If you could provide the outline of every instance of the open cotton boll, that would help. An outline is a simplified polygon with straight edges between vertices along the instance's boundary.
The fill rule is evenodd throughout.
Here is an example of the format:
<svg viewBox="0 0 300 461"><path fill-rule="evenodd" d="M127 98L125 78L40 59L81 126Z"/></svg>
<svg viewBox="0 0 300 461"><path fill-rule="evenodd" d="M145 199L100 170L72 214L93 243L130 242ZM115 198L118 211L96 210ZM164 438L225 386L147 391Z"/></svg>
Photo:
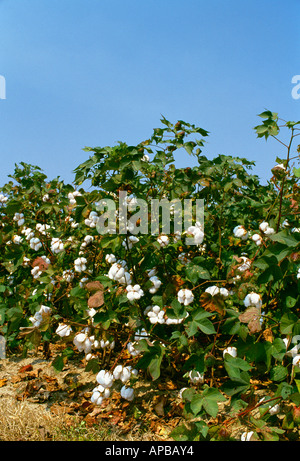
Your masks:
<svg viewBox="0 0 300 461"><path fill-rule="evenodd" d="M161 235L157 237L157 240L161 247L166 247L169 243L169 237L167 235L161 234Z"/></svg>
<svg viewBox="0 0 300 461"><path fill-rule="evenodd" d="M31 273L34 279L35 279L39 278L42 273L42 271L38 268L40 267L36 266L31 270Z"/></svg>
<svg viewBox="0 0 300 461"><path fill-rule="evenodd" d="M130 301L139 300L144 294L143 290L141 289L140 285L137 284L133 286L132 285L128 285L126 288L127 293L127 297Z"/></svg>
<svg viewBox="0 0 300 461"><path fill-rule="evenodd" d="M16 245L20 245L23 239L22 237L18 235L14 235L12 238L13 243L18 244Z"/></svg>
<svg viewBox="0 0 300 461"><path fill-rule="evenodd" d="M0 203L3 204L7 202L8 201L8 197L7 197L2 194L0 194Z"/></svg>
<svg viewBox="0 0 300 461"><path fill-rule="evenodd" d="M37 238L31 238L29 244L31 249L34 249L32 250L38 251L42 246L42 245L41 241Z"/></svg>
<svg viewBox="0 0 300 461"><path fill-rule="evenodd" d="M23 225L25 221L24 220L24 214L22 213L15 213L14 217L13 218L14 221L18 223L17 224L19 227Z"/></svg>
<svg viewBox="0 0 300 461"><path fill-rule="evenodd" d="M78 257L74 262L74 267L76 272L82 272L86 270L86 265L87 261L86 258L82 257Z"/></svg>
<svg viewBox="0 0 300 461"><path fill-rule="evenodd" d="M157 276L153 276L148 279L152 282L153 286L149 289L149 291L151 294L155 294L158 290L162 283L161 280L159 280Z"/></svg>
<svg viewBox="0 0 300 461"><path fill-rule="evenodd" d="M70 335L72 331L72 328L66 324L60 323L57 328L55 332L61 337L66 337Z"/></svg>
<svg viewBox="0 0 300 461"><path fill-rule="evenodd" d="M128 381L130 379L131 375L131 367L127 366L128 367L123 367L122 371L121 371L119 379L124 383Z"/></svg>
<svg viewBox="0 0 300 461"><path fill-rule="evenodd" d="M194 370L191 370L188 375L189 378L193 384L200 384L204 382L204 374Z"/></svg>
<svg viewBox="0 0 300 461"><path fill-rule="evenodd" d="M252 437L252 435L255 433L252 431L248 431L250 432L243 432L241 436L241 441L250 441Z"/></svg>
<svg viewBox="0 0 300 461"><path fill-rule="evenodd" d="M265 221L264 221L259 225L259 229L266 235L270 235L275 233L275 230L269 226L269 223Z"/></svg>
<svg viewBox="0 0 300 461"><path fill-rule="evenodd" d="M256 293L252 292L245 297L244 302L245 307L255 306L256 307L260 308L262 305L262 300L260 295Z"/></svg>
<svg viewBox="0 0 300 461"><path fill-rule="evenodd" d="M129 342L127 345L127 350L132 357L134 357L140 354L137 343L135 343Z"/></svg>
<svg viewBox="0 0 300 461"><path fill-rule="evenodd" d="M117 260L115 255L111 253L112 254L107 254L105 257L105 259L108 264L112 264L116 262L116 260Z"/></svg>
<svg viewBox="0 0 300 461"><path fill-rule="evenodd" d="M165 313L158 305L153 305L155 306L149 306L145 309L144 314L148 316L149 320L152 324L158 323L162 324L166 322L165 321L164 317Z"/></svg>
<svg viewBox="0 0 300 461"><path fill-rule="evenodd" d="M299 267L297 274L297 279L299 279L300 277L300 269Z"/></svg>
<svg viewBox="0 0 300 461"><path fill-rule="evenodd" d="M128 401L132 401L134 398L134 390L131 388L124 385L121 389L120 391L121 397Z"/></svg>
<svg viewBox="0 0 300 461"><path fill-rule="evenodd" d="M55 254L58 254L64 250L64 245L62 241L58 238L52 238L51 243L51 248L50 246L51 251Z"/></svg>
<svg viewBox="0 0 300 461"><path fill-rule="evenodd" d="M300 355L298 354L294 356L293 359L292 363L294 367L299 368L300 368Z"/></svg>
<svg viewBox="0 0 300 461"><path fill-rule="evenodd" d="M187 289L182 289L178 291L177 296L178 301L186 306L192 303L194 299L194 296L191 290Z"/></svg>
<svg viewBox="0 0 300 461"><path fill-rule="evenodd" d="M109 388L113 385L114 379L114 377L112 373L103 369L101 370L100 370L96 377L97 382L105 388Z"/></svg>
<svg viewBox="0 0 300 461"><path fill-rule="evenodd" d="M127 240L126 239L122 242L122 246L123 246L127 249L131 249L135 243L139 242L139 238L135 236L129 236Z"/></svg>
<svg viewBox="0 0 300 461"><path fill-rule="evenodd" d="M234 347L226 347L228 348L224 349L223 354L224 359L225 357L226 353L227 354L233 357L237 357L237 349Z"/></svg>
<svg viewBox="0 0 300 461"><path fill-rule="evenodd" d="M244 226L242 225L237 225L233 230L234 236L237 238L241 238L242 240L246 240L248 237L248 233Z"/></svg>
<svg viewBox="0 0 300 461"><path fill-rule="evenodd" d="M212 296L218 295L220 293L220 289L216 286L211 286L207 288L206 287L205 292L210 294Z"/></svg>
<svg viewBox="0 0 300 461"><path fill-rule="evenodd" d="M261 236L259 234L255 233L256 234L253 234L251 238L255 243L258 246L262 244L263 240Z"/></svg>

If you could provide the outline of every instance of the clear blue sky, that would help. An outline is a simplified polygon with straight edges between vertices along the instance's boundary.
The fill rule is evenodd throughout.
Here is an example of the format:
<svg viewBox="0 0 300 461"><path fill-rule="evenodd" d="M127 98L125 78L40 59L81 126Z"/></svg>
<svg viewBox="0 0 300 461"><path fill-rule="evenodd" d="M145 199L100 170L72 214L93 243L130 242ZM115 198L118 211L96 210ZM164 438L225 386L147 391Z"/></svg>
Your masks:
<svg viewBox="0 0 300 461"><path fill-rule="evenodd" d="M59 176L70 184L74 178L72 170L88 157L82 147L114 145L120 140L133 145L149 137L153 128L160 126L161 114L174 123L180 118L210 131L204 153L210 158L222 154L245 157L256 162L255 172L264 180L268 178L276 157L282 155L284 150L279 143L257 139L253 128L259 121L257 115L266 108L279 113L282 118L289 120L300 120L300 101L292 98L292 77L300 73L300 0L184 0L0 0L0 74L6 78L6 100L0 100L0 186L8 181L7 175L13 172L15 163L22 161L40 166L50 179ZM180 167L194 164L187 153L176 156L176 165Z"/></svg>

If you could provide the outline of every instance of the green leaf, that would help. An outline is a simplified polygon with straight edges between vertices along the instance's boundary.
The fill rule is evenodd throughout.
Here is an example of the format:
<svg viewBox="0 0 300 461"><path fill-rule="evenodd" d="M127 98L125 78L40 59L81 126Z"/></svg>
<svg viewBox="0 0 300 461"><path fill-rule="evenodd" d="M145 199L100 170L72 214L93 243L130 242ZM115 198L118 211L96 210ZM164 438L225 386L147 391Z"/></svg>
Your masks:
<svg viewBox="0 0 300 461"><path fill-rule="evenodd" d="M280 332L285 335L291 334L292 333L295 326L298 321L298 317L295 315L291 313L286 313L281 317L280 324Z"/></svg>
<svg viewBox="0 0 300 461"><path fill-rule="evenodd" d="M196 265L192 263L188 263L186 267L186 277L192 282L190 283L196 284L199 279L209 280L210 278L210 273L204 268L200 266Z"/></svg>
<svg viewBox="0 0 300 461"><path fill-rule="evenodd" d="M270 372L270 379L277 382L279 381L283 381L286 377L288 373L286 368L285 367L281 365L276 365L278 366L273 367Z"/></svg>

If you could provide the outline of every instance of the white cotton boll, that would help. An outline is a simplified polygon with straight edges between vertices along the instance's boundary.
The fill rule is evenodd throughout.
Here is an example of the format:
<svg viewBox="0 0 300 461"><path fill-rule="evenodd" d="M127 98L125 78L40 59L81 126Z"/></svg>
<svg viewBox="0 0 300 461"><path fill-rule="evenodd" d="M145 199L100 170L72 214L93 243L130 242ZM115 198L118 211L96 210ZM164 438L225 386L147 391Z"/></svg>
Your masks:
<svg viewBox="0 0 300 461"><path fill-rule="evenodd" d="M131 375L131 367L123 367L123 368L120 375L119 379L124 383L128 381L130 379Z"/></svg>
<svg viewBox="0 0 300 461"><path fill-rule="evenodd" d="M17 224L19 227L23 225L25 221L24 220L24 214L22 213L15 213L13 220L17 222Z"/></svg>
<svg viewBox="0 0 300 461"><path fill-rule="evenodd" d="M237 238L242 238L240 239L244 240L248 238L248 233L244 226L242 225L237 225L233 230L234 236Z"/></svg>
<svg viewBox="0 0 300 461"><path fill-rule="evenodd" d="M296 227L292 228L291 232L293 233L297 232L295 233L300 233L300 228L294 228Z"/></svg>
<svg viewBox="0 0 300 461"><path fill-rule="evenodd" d="M60 323L57 328L55 332L61 337L66 337L70 335L72 331L72 328L66 324Z"/></svg>
<svg viewBox="0 0 300 461"><path fill-rule="evenodd" d="M261 297L259 294L252 292L245 297L244 302L245 307L247 307L254 306L259 308L262 306L262 302Z"/></svg>
<svg viewBox="0 0 300 461"><path fill-rule="evenodd" d="M79 284L82 289L88 281L89 280L88 277L84 277L81 279L80 280Z"/></svg>
<svg viewBox="0 0 300 461"><path fill-rule="evenodd" d="M31 238L29 244L30 244L30 248L36 251L38 251L42 246L42 244L38 238Z"/></svg>
<svg viewBox="0 0 300 461"><path fill-rule="evenodd" d="M299 267L297 274L297 279L299 279L300 277L300 269Z"/></svg>
<svg viewBox="0 0 300 461"><path fill-rule="evenodd" d="M102 404L103 400L103 396L99 389L95 388L93 391L91 398L91 402L98 406L100 406Z"/></svg>
<svg viewBox="0 0 300 461"><path fill-rule="evenodd" d="M74 262L75 271L78 272L82 272L86 270L86 265L87 261L86 258L82 257L78 257Z"/></svg>
<svg viewBox="0 0 300 461"><path fill-rule="evenodd" d="M4 204L5 203L8 201L8 197L7 197L2 194L0 194L0 203Z"/></svg>
<svg viewBox="0 0 300 461"><path fill-rule="evenodd" d="M243 262L238 268L239 271L242 272L246 271L246 270L250 269L251 265L251 260L244 256L241 256L241 258L243 261Z"/></svg>
<svg viewBox="0 0 300 461"><path fill-rule="evenodd" d="M132 285L128 285L126 288L127 293L127 297L130 301L139 300L144 294L143 290L141 289L140 285L137 284L133 286Z"/></svg>
<svg viewBox="0 0 300 461"><path fill-rule="evenodd" d="M146 270L146 272L149 278L153 277L157 275L157 268L154 268Z"/></svg>
<svg viewBox="0 0 300 461"><path fill-rule="evenodd" d="M194 370L190 371L188 375L189 377L189 378L193 384L200 384L204 382L204 374Z"/></svg>
<svg viewBox="0 0 300 461"><path fill-rule="evenodd" d="M163 234L158 237L157 236L157 240L161 247L166 247L169 243L169 237L166 235Z"/></svg>
<svg viewBox="0 0 300 461"><path fill-rule="evenodd" d="M123 386L121 389L120 393L123 398L128 401L132 401L134 398L134 391L133 389L129 387Z"/></svg>
<svg viewBox="0 0 300 461"><path fill-rule="evenodd" d="M149 307L145 309L144 314L148 316L149 320L152 324L158 323L162 324L165 323L164 314L165 314L164 311L157 305L153 305L155 306L147 306Z"/></svg>
<svg viewBox="0 0 300 461"><path fill-rule="evenodd" d="M221 287L220 290L220 295L224 297L228 297L229 295L229 291L225 288Z"/></svg>
<svg viewBox="0 0 300 461"><path fill-rule="evenodd" d="M162 283L158 278L157 276L151 276L149 280L151 281L153 285L149 290L149 291L151 294L155 294L158 290Z"/></svg>
<svg viewBox="0 0 300 461"><path fill-rule="evenodd" d="M25 256L23 256L23 265L24 267L28 267L30 262L30 259Z"/></svg>
<svg viewBox="0 0 300 461"><path fill-rule="evenodd" d="M256 233L257 234L253 234L251 238L255 243L257 246L261 245L263 240L261 236L260 235Z"/></svg>
<svg viewBox="0 0 300 461"><path fill-rule="evenodd" d="M23 239L22 237L18 235L14 235L12 238L13 243L18 244L16 245L20 245Z"/></svg>
<svg viewBox="0 0 300 461"><path fill-rule="evenodd" d="M140 351L138 349L138 345L135 343L129 342L127 345L127 350L129 354L133 357L134 357L140 354Z"/></svg>
<svg viewBox="0 0 300 461"><path fill-rule="evenodd" d="M58 238L52 238L51 243L51 248L50 246L51 251L55 254L58 254L64 250L64 245L62 241Z"/></svg>
<svg viewBox="0 0 300 461"><path fill-rule="evenodd" d="M212 286L208 287L205 291L205 292L210 294L212 296L218 295L220 293L220 289L216 286Z"/></svg>
<svg viewBox="0 0 300 461"><path fill-rule="evenodd" d="M177 296L178 301L186 306L192 303L194 299L194 296L191 290L187 289L182 289L178 291Z"/></svg>
<svg viewBox="0 0 300 461"><path fill-rule="evenodd" d="M113 263L108 273L108 277L113 280L117 280L116 281L120 279L124 276L125 272L125 269L121 264L117 263Z"/></svg>
<svg viewBox="0 0 300 461"><path fill-rule="evenodd" d="M120 379L121 374L123 370L123 366L121 365L117 365L114 370L113 373L114 379L118 380L119 379Z"/></svg>
<svg viewBox="0 0 300 461"><path fill-rule="evenodd" d="M252 431L248 431L250 432L243 432L241 436L241 441L250 441L252 436L255 433Z"/></svg>
<svg viewBox="0 0 300 461"><path fill-rule="evenodd" d="M198 221L195 226L191 226L187 229L186 233L193 236L194 238L194 243L198 245L202 244L204 237L204 233L201 225Z"/></svg>
<svg viewBox="0 0 300 461"><path fill-rule="evenodd" d="M114 379L114 377L112 373L108 371L102 369L97 375L96 378L97 382L105 388L109 388L113 385Z"/></svg>
<svg viewBox="0 0 300 461"><path fill-rule="evenodd" d="M127 250L132 249L133 245L139 241L139 240L140 239L135 236L129 236L127 240L126 239L122 242L122 246L124 246Z"/></svg>
<svg viewBox="0 0 300 461"><path fill-rule="evenodd" d="M295 346L288 350L287 350L286 355L293 358L298 354L299 346L296 344ZM288 338L284 338L283 341L285 343L286 349L288 346L289 341Z"/></svg>
<svg viewBox="0 0 300 461"><path fill-rule="evenodd" d="M178 260L182 263L180 264L186 265L191 262L191 259L185 254L187 253L180 253L178 256Z"/></svg>
<svg viewBox="0 0 300 461"><path fill-rule="evenodd" d="M71 270L67 270L63 271L62 277L66 282L71 283L74 278L74 272Z"/></svg>
<svg viewBox="0 0 300 461"><path fill-rule="evenodd" d="M46 232L49 228L50 230L50 225L45 224L41 224L39 223L37 224L36 225L36 230L38 230L42 235L46 235L48 233Z"/></svg>
<svg viewBox="0 0 300 461"><path fill-rule="evenodd" d="M115 255L113 254L107 254L105 257L105 259L108 264L112 264L116 262L116 260L117 260Z"/></svg>
<svg viewBox="0 0 300 461"><path fill-rule="evenodd" d="M268 412L272 415L278 414L280 411L280 405L278 404L273 405L275 406L271 406L270 404Z"/></svg>
<svg viewBox="0 0 300 461"><path fill-rule="evenodd" d="M144 154L142 158L141 157L141 161L148 162L149 162L150 158L147 154Z"/></svg>
<svg viewBox="0 0 300 461"><path fill-rule="evenodd" d="M42 273L42 271L38 268L40 267L36 266L31 270L31 273L34 279L35 279L39 278Z"/></svg>
<svg viewBox="0 0 300 461"><path fill-rule="evenodd" d="M225 357L225 355L228 354L233 357L237 357L237 349L234 347L226 347L228 348L224 349L223 354L224 359Z"/></svg>
<svg viewBox="0 0 300 461"><path fill-rule="evenodd" d="M187 387L183 387L182 390L181 388L178 395L181 400L183 397L183 392L188 389Z"/></svg>
<svg viewBox="0 0 300 461"><path fill-rule="evenodd" d="M294 367L299 368L300 368L300 355L298 354L294 356L293 359L292 363Z"/></svg>

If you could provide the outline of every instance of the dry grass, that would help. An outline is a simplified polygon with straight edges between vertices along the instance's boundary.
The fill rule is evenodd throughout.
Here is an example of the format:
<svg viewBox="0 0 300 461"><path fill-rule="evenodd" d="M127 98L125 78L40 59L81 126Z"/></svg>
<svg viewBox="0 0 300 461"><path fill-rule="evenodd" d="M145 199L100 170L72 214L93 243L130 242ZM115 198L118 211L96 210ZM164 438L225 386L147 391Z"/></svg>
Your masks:
<svg viewBox="0 0 300 461"><path fill-rule="evenodd" d="M39 405L33 405L29 402L25 401L18 401L13 397L2 397L0 400L0 441L124 441L132 441L155 440L152 433L140 432L138 428L132 430L128 433L124 434L116 427L104 422L98 425L88 426L86 422L76 416L72 416L65 414L53 415L45 406Z"/></svg>

